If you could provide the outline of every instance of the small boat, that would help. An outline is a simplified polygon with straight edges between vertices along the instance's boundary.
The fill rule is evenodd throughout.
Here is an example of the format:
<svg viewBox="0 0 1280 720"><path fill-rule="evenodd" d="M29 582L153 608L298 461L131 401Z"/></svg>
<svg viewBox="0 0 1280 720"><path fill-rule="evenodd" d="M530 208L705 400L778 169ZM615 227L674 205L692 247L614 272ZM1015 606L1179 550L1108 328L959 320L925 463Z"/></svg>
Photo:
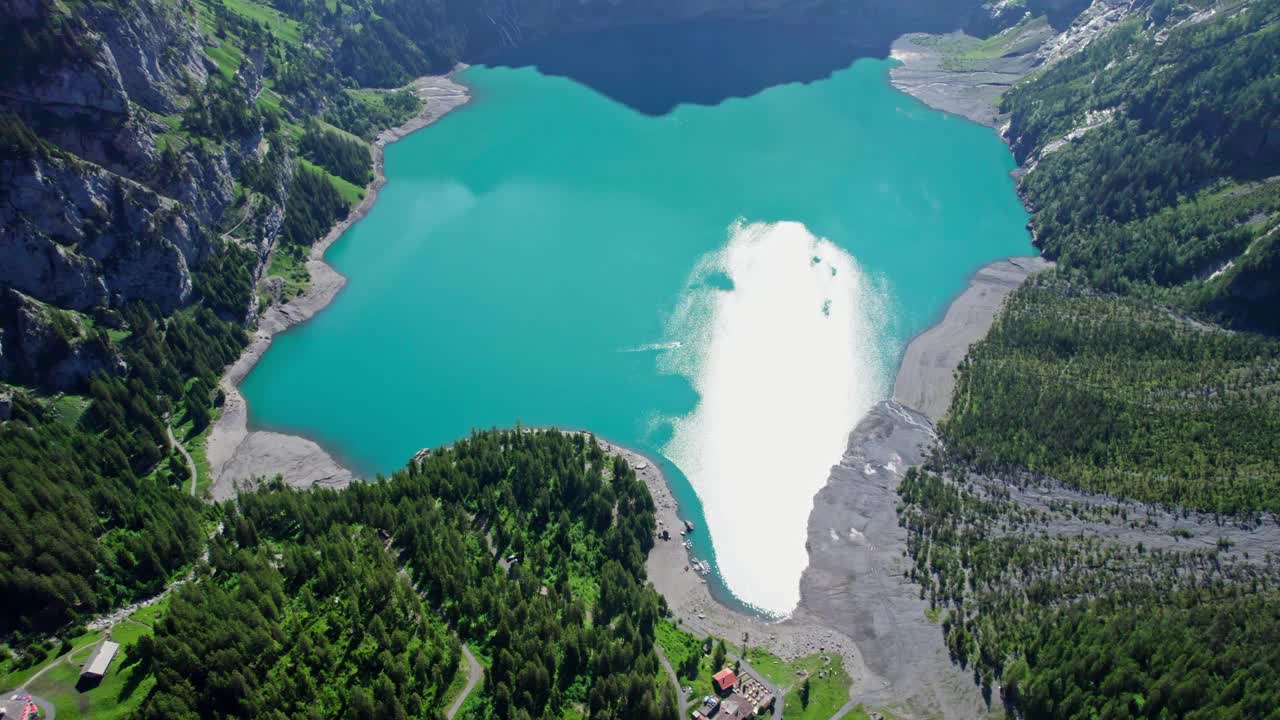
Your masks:
<svg viewBox="0 0 1280 720"><path fill-rule="evenodd" d="M694 531L695 528L693 523L685 519L684 523L687 531L690 532Z"/></svg>

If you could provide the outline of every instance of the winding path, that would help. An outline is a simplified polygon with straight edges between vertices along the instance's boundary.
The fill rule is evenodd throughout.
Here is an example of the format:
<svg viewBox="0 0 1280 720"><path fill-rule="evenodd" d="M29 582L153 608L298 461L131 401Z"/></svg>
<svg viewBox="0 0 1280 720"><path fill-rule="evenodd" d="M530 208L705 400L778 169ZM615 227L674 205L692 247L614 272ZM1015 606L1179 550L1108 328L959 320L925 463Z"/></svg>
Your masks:
<svg viewBox="0 0 1280 720"><path fill-rule="evenodd" d="M61 663L71 663L71 656L77 652L100 642L100 638L93 641L77 646L50 661L42 668L28 678L15 689L12 694L25 695L30 695L31 699L40 709L40 717L44 720L56 720L56 708L52 702L40 696L31 693L26 689L47 672Z"/></svg>
<svg viewBox="0 0 1280 720"><path fill-rule="evenodd" d="M469 676L465 687L447 711L446 716L449 720L453 719L476 686L483 675L483 668L464 642L461 647L464 658L467 660Z"/></svg>
<svg viewBox="0 0 1280 720"><path fill-rule="evenodd" d="M672 684L679 709L679 716L683 718L688 715L688 703L682 685L676 672L666 656L662 649L655 644L654 649L661 664L665 670Z"/></svg>
<svg viewBox="0 0 1280 720"><path fill-rule="evenodd" d="M170 446L172 448L177 448L185 458L190 476L190 493L192 497L196 497L197 488L198 472L196 466L192 457L181 443L177 441L171 425L167 425L166 429Z"/></svg>
<svg viewBox="0 0 1280 720"><path fill-rule="evenodd" d="M858 700L850 699L846 704L836 711L836 713L832 716L831 720L839 720L849 713L858 705Z"/></svg>

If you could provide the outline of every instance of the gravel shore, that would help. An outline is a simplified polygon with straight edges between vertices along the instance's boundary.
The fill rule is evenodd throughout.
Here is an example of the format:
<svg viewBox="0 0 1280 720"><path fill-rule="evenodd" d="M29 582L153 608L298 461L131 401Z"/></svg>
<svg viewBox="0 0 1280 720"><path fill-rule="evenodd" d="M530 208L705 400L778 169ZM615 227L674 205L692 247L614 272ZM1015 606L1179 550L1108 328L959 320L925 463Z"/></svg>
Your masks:
<svg viewBox="0 0 1280 720"><path fill-rule="evenodd" d="M671 540L656 539L647 561L648 578L663 596L682 627L697 636L713 635L724 638L729 645L737 645L735 652L740 651L745 632L751 647L762 647L787 660L819 653L837 654L843 656L845 668L856 682L871 678L852 639L814 618L802 606L786 620L772 622L732 610L713 598L703 577L687 567L690 559L689 551L683 547L679 533L685 526L676 501L659 466L648 458L632 450L596 438L606 453L622 455L631 465L649 489L657 509L657 533L666 528L671 534Z"/></svg>
<svg viewBox="0 0 1280 720"><path fill-rule="evenodd" d="M275 335L310 318L329 304L345 284L346 279L323 260L324 253L346 230L365 216L373 206L386 179L384 172L383 150L385 146L435 122L470 99L468 89L447 76L428 76L413 81L413 90L424 102L423 111L400 127L384 131L374 142L374 178L367 187L364 199L344 220L335 225L325 237L314 245L306 265L311 277L311 284L301 295L282 305L272 305L262 316L249 345L237 361L226 370L220 382L226 399L222 415L209 434L207 452L213 482L211 491L215 501L234 497L237 487L249 487L260 478L281 475L287 483L296 487L319 485L338 487L347 485L355 477L315 442L298 436L257 431L249 432L247 428L247 405L238 387L269 347ZM466 68L460 65L453 72Z"/></svg>
<svg viewBox="0 0 1280 720"><path fill-rule="evenodd" d="M890 79L894 86L933 107L993 128L999 124L998 100L1001 94L1023 77L1036 65L1035 51L1044 40L1052 34L1048 26L1027 29L1009 40L1009 54L994 57L948 59L943 45L959 50L975 44L976 40L959 33L944 35L909 34L899 38L892 44L890 56L903 64L890 69Z"/></svg>
<svg viewBox="0 0 1280 720"><path fill-rule="evenodd" d="M942 320L914 338L909 344L901 361L894 388L894 399L925 414L935 422L939 421L950 403L955 380L953 374L972 344L985 336L1007 295L1022 284L1030 275L1051 268L1053 263L1038 256L1010 258L993 262L974 273L967 288L949 305Z"/></svg>
<svg viewBox="0 0 1280 720"><path fill-rule="evenodd" d="M853 639L867 668L865 678L854 677L853 701L890 709L896 717L938 717L959 720L983 716L987 709L969 671L951 663L941 628L928 617L929 602L920 598L920 588L903 575L910 569L910 558L906 556L906 531L897 524L897 487L908 468L919 463L935 436L932 423L923 415L894 401L878 402L853 431L841 462L833 467L825 487L815 496L808 529L809 566L801 577L801 607L813 617Z"/></svg>

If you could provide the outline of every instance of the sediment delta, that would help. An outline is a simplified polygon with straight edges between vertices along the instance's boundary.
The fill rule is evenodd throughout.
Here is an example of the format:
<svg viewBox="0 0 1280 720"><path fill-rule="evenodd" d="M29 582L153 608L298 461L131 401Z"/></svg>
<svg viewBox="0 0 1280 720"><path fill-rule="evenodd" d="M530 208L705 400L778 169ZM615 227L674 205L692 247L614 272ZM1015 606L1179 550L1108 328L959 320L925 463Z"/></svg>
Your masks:
<svg viewBox="0 0 1280 720"><path fill-rule="evenodd" d="M812 495L821 487L831 463L840 457L850 431L886 386L877 332L885 324L886 294L847 251L797 222L733 224L726 245L701 262L671 321L670 336L682 346L659 361L688 378L699 396L694 411L673 421L673 437L661 450L685 475L699 499L706 529L717 547L717 572L736 597L749 606L776 615L788 615L799 601L798 582L805 565L804 536ZM706 287L704 274L723 272L733 290ZM764 533L749 519L767 518L769 531Z"/></svg>
<svg viewBox="0 0 1280 720"><path fill-rule="evenodd" d="M852 681L851 700L912 715L970 718L986 713L986 706L970 673L951 663L939 626L927 617L928 603L920 598L918 586L907 580L906 533L897 523L897 485L910 466L918 464L937 437L931 417L940 417L950 399L953 373L972 342L984 336L1006 295L1032 274L1049 266L1041 258L997 260L976 272L970 286L954 300L938 324L913 339L904 354L896 395L919 395L932 412L925 414L895 400L877 402L850 433L844 454L812 501L807 530L808 565L800 580L800 603L786 620L770 622L732 610L715 600L701 576L686 568L690 557L679 541L678 531L684 527L679 509L657 465L637 453L614 446L606 448L623 454L646 482L658 508L658 532L665 528L673 533L670 541L657 540L648 560L648 574L683 626L696 635L713 634L738 643L746 631L752 643L787 659L820 653L841 654Z"/></svg>

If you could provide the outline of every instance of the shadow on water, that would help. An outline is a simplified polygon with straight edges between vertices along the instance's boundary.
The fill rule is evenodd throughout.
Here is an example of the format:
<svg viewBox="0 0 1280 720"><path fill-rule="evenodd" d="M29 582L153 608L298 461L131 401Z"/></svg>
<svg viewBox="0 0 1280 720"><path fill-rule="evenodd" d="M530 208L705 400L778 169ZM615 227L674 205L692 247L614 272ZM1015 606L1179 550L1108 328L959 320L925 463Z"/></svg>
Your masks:
<svg viewBox="0 0 1280 720"><path fill-rule="evenodd" d="M885 32L880 39L856 39L860 34L825 27L790 25L760 21L721 21L717 20L668 25L631 26L557 37L480 58L479 62L498 67L536 67L541 73L569 78L646 115L664 115L680 104L715 105L729 98L749 97L775 85L821 80L849 66L860 57L886 57L896 31Z"/></svg>

